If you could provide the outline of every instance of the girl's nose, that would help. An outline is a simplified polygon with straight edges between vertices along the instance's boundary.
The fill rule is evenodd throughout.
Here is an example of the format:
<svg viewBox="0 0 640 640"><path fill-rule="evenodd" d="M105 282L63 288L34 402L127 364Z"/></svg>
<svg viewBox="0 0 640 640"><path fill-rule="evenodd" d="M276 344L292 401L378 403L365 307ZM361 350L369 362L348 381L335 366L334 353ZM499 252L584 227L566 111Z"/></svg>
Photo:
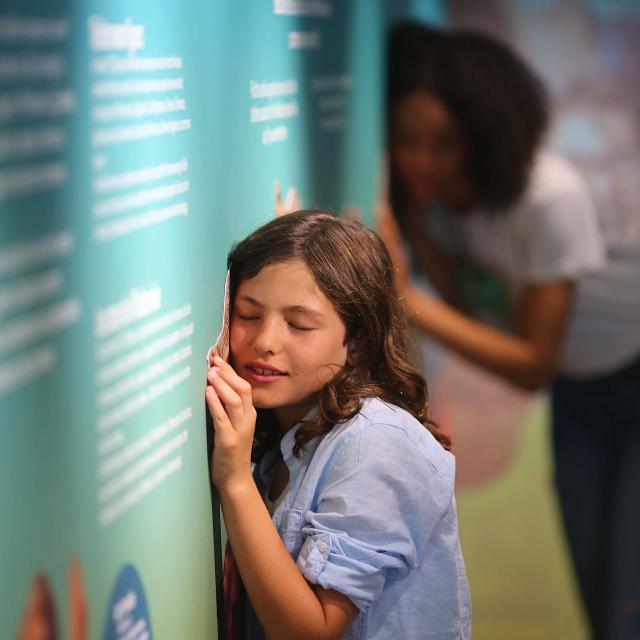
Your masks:
<svg viewBox="0 0 640 640"><path fill-rule="evenodd" d="M254 349L259 353L276 353L280 350L281 342L280 331L276 321L264 321L261 325L259 330L254 339Z"/></svg>

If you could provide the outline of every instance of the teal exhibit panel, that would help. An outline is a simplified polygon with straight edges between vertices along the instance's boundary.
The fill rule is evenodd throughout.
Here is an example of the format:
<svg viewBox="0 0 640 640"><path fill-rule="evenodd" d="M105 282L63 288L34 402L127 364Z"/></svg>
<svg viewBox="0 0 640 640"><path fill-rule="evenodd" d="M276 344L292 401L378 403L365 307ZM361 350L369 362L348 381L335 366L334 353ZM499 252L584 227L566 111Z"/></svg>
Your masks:
<svg viewBox="0 0 640 640"><path fill-rule="evenodd" d="M3 531L0 540L0 636L9 638L40 615L59 628L61 638L72 637L67 601L86 601L89 638L215 637L216 617L213 537L202 398L204 358L222 270L210 251L222 250L227 238L216 236L216 210L210 205L218 177L206 167L208 143L218 135L205 116L209 97L201 85L216 51L213 3L186 14L173 3L155 3L69 2L52 11L48 3L23 3L2 17L0 175L2 209L0 347L0 511Z"/></svg>
<svg viewBox="0 0 640 640"><path fill-rule="evenodd" d="M350 210L372 221L383 137L381 91L385 4L364 1L278 0L247 3L197 0L193 2L100 0L45 2L26 0L0 8L0 638L11 638L39 624L58 629L60 638L75 637L83 626L89 639L216 638L217 626L215 561L223 551L215 548L204 411L205 353L219 330L226 255L231 245L279 209L319 206L338 212Z"/></svg>

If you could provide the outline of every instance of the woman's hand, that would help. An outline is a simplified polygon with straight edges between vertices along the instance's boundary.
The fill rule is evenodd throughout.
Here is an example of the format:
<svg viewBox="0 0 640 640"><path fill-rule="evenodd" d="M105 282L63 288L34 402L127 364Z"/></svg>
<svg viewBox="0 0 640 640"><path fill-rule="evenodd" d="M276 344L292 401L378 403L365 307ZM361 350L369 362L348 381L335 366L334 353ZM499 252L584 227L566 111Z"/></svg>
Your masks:
<svg viewBox="0 0 640 640"><path fill-rule="evenodd" d="M401 232L390 205L387 200L379 203L377 220L378 226L378 232L383 240L390 255L394 269L396 284L401 295L409 285L410 281L410 273L409 262L403 245Z"/></svg>
<svg viewBox="0 0 640 640"><path fill-rule="evenodd" d="M285 215L302 209L302 204L299 192L295 187L290 187L287 192L286 199L283 197L281 187L279 181L274 181L274 209L276 217L280 217Z"/></svg>
<svg viewBox="0 0 640 640"><path fill-rule="evenodd" d="M211 474L212 483L221 492L253 481L251 470L251 454L256 418L256 411L253 405L251 384L239 377L230 365L220 358L214 357L214 365L209 371L207 378L208 383L205 394L209 410L213 419L215 430Z"/></svg>

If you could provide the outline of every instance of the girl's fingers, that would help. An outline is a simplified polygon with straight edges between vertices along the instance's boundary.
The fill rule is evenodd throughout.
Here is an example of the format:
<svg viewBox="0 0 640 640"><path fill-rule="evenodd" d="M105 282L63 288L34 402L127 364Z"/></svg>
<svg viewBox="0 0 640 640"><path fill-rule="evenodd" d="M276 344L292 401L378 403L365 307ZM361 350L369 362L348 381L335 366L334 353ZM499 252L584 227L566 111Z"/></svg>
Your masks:
<svg viewBox="0 0 640 640"><path fill-rule="evenodd" d="M215 356L214 361L215 367L219 376L232 388L241 399L243 407L246 412L250 412L253 410L252 391L251 384L239 376L230 365L221 358Z"/></svg>
<svg viewBox="0 0 640 640"><path fill-rule="evenodd" d="M220 374L210 373L208 377L208 382L214 389L219 399L222 403L232 426L236 429L241 426L244 420L245 413L242 399L228 383L224 380Z"/></svg>
<svg viewBox="0 0 640 640"><path fill-rule="evenodd" d="M205 392L208 407L214 422L215 431L215 435L223 440L229 437L231 431L233 431L233 427L225 410L214 388L208 385Z"/></svg>

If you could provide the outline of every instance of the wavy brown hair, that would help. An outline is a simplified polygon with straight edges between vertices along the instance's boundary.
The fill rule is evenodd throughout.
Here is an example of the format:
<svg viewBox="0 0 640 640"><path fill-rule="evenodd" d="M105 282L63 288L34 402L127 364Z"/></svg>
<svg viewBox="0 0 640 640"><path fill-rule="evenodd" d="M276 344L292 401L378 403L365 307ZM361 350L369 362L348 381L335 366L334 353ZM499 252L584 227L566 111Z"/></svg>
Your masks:
<svg viewBox="0 0 640 640"><path fill-rule="evenodd" d="M239 283L255 276L266 266L295 259L300 260L307 266L316 284L338 313L346 327L347 363L318 393L318 412L300 426L295 437L294 454L300 457L307 443L328 433L335 424L349 420L361 410L363 397L376 397L405 409L426 427L446 449L450 448L450 440L438 431L428 417L428 391L426 381L412 362L408 325L394 282L393 269L389 255L379 236L359 222L339 218L323 211L305 210L283 216L262 226L233 248L229 255L231 310ZM277 442L279 435L273 411L258 409L253 459L259 459L263 453Z"/></svg>

